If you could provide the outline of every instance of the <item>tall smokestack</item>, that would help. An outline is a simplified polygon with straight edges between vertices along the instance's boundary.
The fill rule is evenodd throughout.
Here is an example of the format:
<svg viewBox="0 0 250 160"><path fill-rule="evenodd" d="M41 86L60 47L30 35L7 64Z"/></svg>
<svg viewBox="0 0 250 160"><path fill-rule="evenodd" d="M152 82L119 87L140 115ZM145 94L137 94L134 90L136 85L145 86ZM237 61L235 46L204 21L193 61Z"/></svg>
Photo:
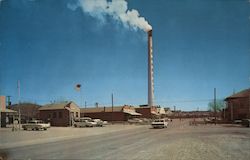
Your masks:
<svg viewBox="0 0 250 160"><path fill-rule="evenodd" d="M153 106L154 92L154 87L153 70L153 56L152 39L152 30L149 30L148 33L148 106L151 107Z"/></svg>

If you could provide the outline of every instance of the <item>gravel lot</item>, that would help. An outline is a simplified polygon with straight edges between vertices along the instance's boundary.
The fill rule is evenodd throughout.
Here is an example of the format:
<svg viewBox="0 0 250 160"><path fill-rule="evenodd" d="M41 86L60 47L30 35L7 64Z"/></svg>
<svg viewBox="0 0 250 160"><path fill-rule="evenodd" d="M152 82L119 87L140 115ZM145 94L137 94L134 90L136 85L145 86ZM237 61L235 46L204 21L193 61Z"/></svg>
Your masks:
<svg viewBox="0 0 250 160"><path fill-rule="evenodd" d="M8 131L1 131L1 146L4 144L6 148L2 147L2 151L11 159L101 159L119 159L148 159L191 160L209 159L220 160L246 160L250 159L250 128L244 128L239 126L225 125L209 125L189 126L188 120L184 121L174 120L167 129L151 129L151 127L146 125L142 126L132 125L113 125L102 128L79 128L75 129L65 128L51 128L50 130L37 132L38 131L22 131L19 133L33 137L38 136L42 137L43 141L35 141L30 144L21 143L18 145L8 146L8 141L14 144L13 139L17 140L18 135L7 135L12 132ZM2 136L8 137L9 139L2 140ZM70 135L69 137L65 137L65 135ZM55 139L59 137L63 137L60 139ZM19 142L25 142L23 139ZM51 134L50 138L47 137Z"/></svg>

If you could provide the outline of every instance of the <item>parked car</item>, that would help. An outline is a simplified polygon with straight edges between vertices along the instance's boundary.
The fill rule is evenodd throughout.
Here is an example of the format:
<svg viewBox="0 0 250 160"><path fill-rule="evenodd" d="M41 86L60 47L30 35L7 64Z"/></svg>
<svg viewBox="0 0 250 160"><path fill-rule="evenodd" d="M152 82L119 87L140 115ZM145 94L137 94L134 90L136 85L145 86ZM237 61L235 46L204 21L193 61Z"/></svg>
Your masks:
<svg viewBox="0 0 250 160"><path fill-rule="evenodd" d="M132 119L128 119L128 122L132 124L138 124L143 122L144 121L138 118L134 118Z"/></svg>
<svg viewBox="0 0 250 160"><path fill-rule="evenodd" d="M250 119L243 119L242 121L242 125L248 127L250 127Z"/></svg>
<svg viewBox="0 0 250 160"><path fill-rule="evenodd" d="M22 128L25 130L42 130L40 129L44 130L48 130L46 129L50 128L50 123L44 123L43 121L39 120L30 120L32 121L28 121L28 123L22 125Z"/></svg>
<svg viewBox="0 0 250 160"><path fill-rule="evenodd" d="M86 119L86 117L83 118L75 119L74 123L74 127L92 127L97 126L97 123L90 119Z"/></svg>
<svg viewBox="0 0 250 160"><path fill-rule="evenodd" d="M108 125L108 122L107 121L103 121L103 125Z"/></svg>
<svg viewBox="0 0 250 160"><path fill-rule="evenodd" d="M93 119L89 117L80 117L82 118L78 118L79 121L79 119L84 120L89 120L89 121Z"/></svg>
<svg viewBox="0 0 250 160"><path fill-rule="evenodd" d="M167 120L163 119L158 119L154 120L151 124L153 128L167 128L168 124Z"/></svg>
<svg viewBox="0 0 250 160"><path fill-rule="evenodd" d="M238 124L242 124L242 120L241 119L237 119L233 121L235 122L233 123Z"/></svg>
<svg viewBox="0 0 250 160"><path fill-rule="evenodd" d="M102 120L100 119L92 119L94 120L92 121L97 123L96 126L99 127L103 127L104 124Z"/></svg>

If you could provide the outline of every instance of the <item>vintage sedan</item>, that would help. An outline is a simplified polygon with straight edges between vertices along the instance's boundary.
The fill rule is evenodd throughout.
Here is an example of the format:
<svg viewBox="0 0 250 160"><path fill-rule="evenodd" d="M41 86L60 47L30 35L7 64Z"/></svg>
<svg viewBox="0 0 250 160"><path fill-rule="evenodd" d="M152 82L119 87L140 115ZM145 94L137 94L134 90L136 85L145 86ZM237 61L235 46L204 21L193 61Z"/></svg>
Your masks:
<svg viewBox="0 0 250 160"><path fill-rule="evenodd" d="M27 123L22 125L22 128L25 130L48 130L46 129L50 128L50 123L45 123L41 120L32 120Z"/></svg>

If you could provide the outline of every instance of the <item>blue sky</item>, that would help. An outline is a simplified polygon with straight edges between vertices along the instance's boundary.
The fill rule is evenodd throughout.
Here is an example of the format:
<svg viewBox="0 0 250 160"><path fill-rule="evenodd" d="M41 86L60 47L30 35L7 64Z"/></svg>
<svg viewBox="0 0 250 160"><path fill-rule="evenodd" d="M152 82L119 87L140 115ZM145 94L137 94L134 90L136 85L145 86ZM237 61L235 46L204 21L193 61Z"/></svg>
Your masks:
<svg viewBox="0 0 250 160"><path fill-rule="evenodd" d="M55 100L72 100L80 105L86 101L88 106L94 106L95 102L107 106L111 105L111 93L114 93L114 105L128 104L135 105L147 103L147 34L142 30L126 26L109 15L105 15L102 20L96 18L85 12L79 7L74 10L70 9L68 4L77 4L77 0L2 0L0 6L0 95L11 95L13 103L17 102L17 80L21 81L21 101L27 101L45 104ZM196 110L199 106L199 110L206 110L209 100L213 98L213 88L217 87L217 95L219 99L223 98L232 94L234 90L239 91L250 87L250 4L248 0L156 0L128 0L128 10L135 9L153 26L153 38L155 93L155 104L170 107L175 105L177 109L188 110ZM82 84L81 93L77 92L73 87L78 83Z"/></svg>

